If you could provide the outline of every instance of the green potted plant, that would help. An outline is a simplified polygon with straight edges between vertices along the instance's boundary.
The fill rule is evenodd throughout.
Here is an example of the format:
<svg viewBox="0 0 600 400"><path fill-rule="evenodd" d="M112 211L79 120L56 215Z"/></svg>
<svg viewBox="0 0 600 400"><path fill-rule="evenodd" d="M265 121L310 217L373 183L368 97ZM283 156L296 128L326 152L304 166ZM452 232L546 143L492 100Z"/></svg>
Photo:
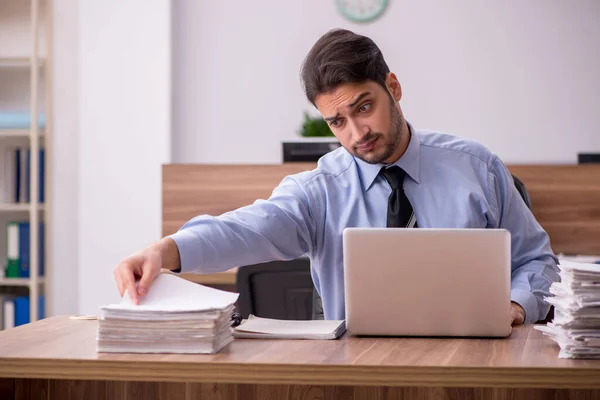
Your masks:
<svg viewBox="0 0 600 400"><path fill-rule="evenodd" d="M303 124L300 131L300 135L304 137L334 137L334 136L327 123L320 117L312 117L306 112L303 114L305 115Z"/></svg>

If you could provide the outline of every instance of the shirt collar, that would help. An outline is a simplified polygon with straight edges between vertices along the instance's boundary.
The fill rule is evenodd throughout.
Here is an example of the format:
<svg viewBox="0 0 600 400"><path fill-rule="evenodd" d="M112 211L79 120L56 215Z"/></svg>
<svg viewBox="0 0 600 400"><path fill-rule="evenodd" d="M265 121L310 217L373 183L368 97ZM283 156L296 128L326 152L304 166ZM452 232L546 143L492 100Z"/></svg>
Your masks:
<svg viewBox="0 0 600 400"><path fill-rule="evenodd" d="M410 134L410 139L409 144L404 154L392 165L396 165L402 168L407 174L411 178L418 183L420 183L420 162L420 141L410 123L407 122ZM368 191L374 182L383 166L390 166L382 163L374 164L368 163L356 157L353 157L357 164L360 177L364 191Z"/></svg>

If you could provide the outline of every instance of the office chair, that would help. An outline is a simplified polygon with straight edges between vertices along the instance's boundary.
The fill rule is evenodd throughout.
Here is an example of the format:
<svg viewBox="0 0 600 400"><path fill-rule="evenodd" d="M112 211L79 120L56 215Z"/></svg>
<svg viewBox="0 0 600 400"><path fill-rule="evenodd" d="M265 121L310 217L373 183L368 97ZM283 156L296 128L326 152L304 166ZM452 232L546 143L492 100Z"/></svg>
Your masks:
<svg viewBox="0 0 600 400"><path fill-rule="evenodd" d="M512 175L512 177L514 181L515 186L517 189L528 208L531 209L531 201L527 190L523 182L518 178L514 175Z"/></svg>
<svg viewBox="0 0 600 400"><path fill-rule="evenodd" d="M243 318L247 318L251 314L259 317L292 320L309 320L314 319L313 310L313 292L314 286L311 275L309 259L305 257L289 261L276 261L240 267L237 273L237 289L240 295L237 304L237 308Z"/></svg>

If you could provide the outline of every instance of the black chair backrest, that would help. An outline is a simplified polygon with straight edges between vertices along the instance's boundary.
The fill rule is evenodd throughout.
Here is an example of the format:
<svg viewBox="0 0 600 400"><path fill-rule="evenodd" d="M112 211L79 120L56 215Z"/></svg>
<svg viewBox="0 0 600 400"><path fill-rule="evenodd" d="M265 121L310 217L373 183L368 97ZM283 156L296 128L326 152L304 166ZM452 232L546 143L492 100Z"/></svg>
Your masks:
<svg viewBox="0 0 600 400"><path fill-rule="evenodd" d="M527 190L523 182L518 178L514 175L512 175L514 182L515 186L517 189L528 208L531 209L531 201Z"/></svg>
<svg viewBox="0 0 600 400"><path fill-rule="evenodd" d="M240 295L236 307L245 319L251 314L259 317L292 320L313 320L313 283L310 270L310 260L306 258L300 258L289 261L277 261L240 267L237 272L237 289Z"/></svg>

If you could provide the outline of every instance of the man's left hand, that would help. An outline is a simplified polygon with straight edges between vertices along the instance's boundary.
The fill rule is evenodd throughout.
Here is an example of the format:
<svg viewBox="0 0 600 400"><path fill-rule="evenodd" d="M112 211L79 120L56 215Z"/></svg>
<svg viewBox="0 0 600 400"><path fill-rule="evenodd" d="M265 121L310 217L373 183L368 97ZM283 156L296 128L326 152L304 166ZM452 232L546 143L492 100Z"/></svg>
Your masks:
<svg viewBox="0 0 600 400"><path fill-rule="evenodd" d="M514 302L511 302L511 320L512 320L511 324L514 325L520 325L524 323L525 316L525 312L523 308L518 304Z"/></svg>

